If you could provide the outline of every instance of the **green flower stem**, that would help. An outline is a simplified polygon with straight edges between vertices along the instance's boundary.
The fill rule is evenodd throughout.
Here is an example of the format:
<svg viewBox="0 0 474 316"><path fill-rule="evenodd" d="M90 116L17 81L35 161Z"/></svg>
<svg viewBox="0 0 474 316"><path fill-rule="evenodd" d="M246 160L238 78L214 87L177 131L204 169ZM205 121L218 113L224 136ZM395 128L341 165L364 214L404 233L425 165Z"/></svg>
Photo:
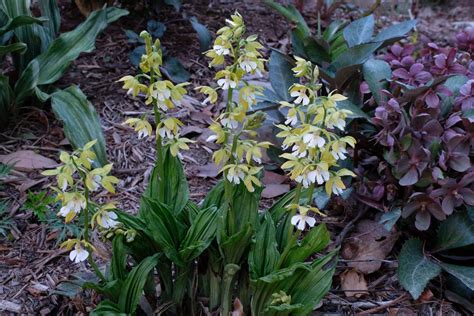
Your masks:
<svg viewBox="0 0 474 316"><path fill-rule="evenodd" d="M158 125L160 124L161 120L161 114L159 111L156 99L153 99L152 104L153 104L153 108L155 120L156 128L155 132L156 136L156 157L158 169L160 176L160 178L163 174L163 160L162 143L162 139L158 132ZM153 69L151 69L150 78L150 85L153 85L155 82L155 73Z"/></svg>
<svg viewBox="0 0 474 316"><path fill-rule="evenodd" d="M293 233L294 229L292 225L290 225L288 229L288 235L287 239L288 241L286 245L282 254L281 254L278 266L279 268L283 264L286 257L291 248L293 247L298 238L301 233L301 231L297 230L297 232ZM293 199L292 204L297 204L298 206L300 201L302 190L302 184L298 183L296 190L295 195ZM297 210L293 208L290 212L290 220L295 215Z"/></svg>
<svg viewBox="0 0 474 316"><path fill-rule="evenodd" d="M83 214L84 223L83 238L86 243L86 249L89 253L88 260L89 263L92 267L95 273L102 281L106 281L105 277L98 267L92 256L93 252L93 248L89 246L89 209L90 201L89 203L90 195L89 190L86 184L86 175L77 165L73 158L72 160L73 163L81 177L84 185L84 193L86 204Z"/></svg>
<svg viewBox="0 0 474 316"><path fill-rule="evenodd" d="M231 310L232 300L232 289L234 277L240 269L238 265L230 263L230 264L225 265L224 270L223 281L222 304L221 302L222 310L222 314L220 315L228 316Z"/></svg>

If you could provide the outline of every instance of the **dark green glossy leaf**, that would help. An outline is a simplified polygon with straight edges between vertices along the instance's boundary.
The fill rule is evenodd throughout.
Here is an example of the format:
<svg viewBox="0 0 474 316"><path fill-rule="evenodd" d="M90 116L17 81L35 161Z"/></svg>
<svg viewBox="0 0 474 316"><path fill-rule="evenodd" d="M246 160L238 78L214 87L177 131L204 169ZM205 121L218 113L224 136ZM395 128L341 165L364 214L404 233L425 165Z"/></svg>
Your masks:
<svg viewBox="0 0 474 316"><path fill-rule="evenodd" d="M403 246L399 256L398 276L400 284L409 292L415 300L420 296L430 280L435 277L441 272L441 268L423 255L423 245L421 240L413 238L407 241Z"/></svg>
<svg viewBox="0 0 474 316"><path fill-rule="evenodd" d="M164 23L154 20L148 20L147 23L147 28L148 32L152 35L153 38L161 38L164 34L166 30L166 27Z"/></svg>
<svg viewBox="0 0 474 316"><path fill-rule="evenodd" d="M374 30L375 22L373 14L359 19L352 22L344 28L343 33L344 37L347 42L348 46L351 47L369 42L371 40Z"/></svg>
<svg viewBox="0 0 474 316"><path fill-rule="evenodd" d="M388 84L387 82L391 77L392 73L389 64L382 60L370 59L364 63L362 69L364 78L368 85L371 92L372 93L377 104L381 104L385 97L380 91L386 88Z"/></svg>
<svg viewBox="0 0 474 316"><path fill-rule="evenodd" d="M328 52L329 46L324 39L320 38L319 39L311 37L307 37L304 43L305 54L309 60L316 64L321 65L326 62L331 62L331 57Z"/></svg>
<svg viewBox="0 0 474 316"><path fill-rule="evenodd" d="M269 77L273 90L277 94L281 101L291 101L292 99L289 94L288 90L293 84L297 82L297 78L295 78L292 71L293 63L287 56L280 52L273 49L270 56L269 67Z"/></svg>
<svg viewBox="0 0 474 316"><path fill-rule="evenodd" d="M468 216L467 212L461 211L455 214L454 214L440 224L436 237L435 244L433 251L436 252L462 247L474 244L474 221Z"/></svg>
<svg viewBox="0 0 474 316"><path fill-rule="evenodd" d="M199 22L196 17L191 17L190 20L192 26L198 35L198 37L200 45L200 51L203 52L209 49L211 45L212 41L212 36L206 26L200 23Z"/></svg>
<svg viewBox="0 0 474 316"><path fill-rule="evenodd" d="M339 109L343 109L351 111L352 113L347 116L350 118L363 118L367 120L371 120L371 117L357 106L350 101L348 100L342 100L344 101L339 101L335 104Z"/></svg>
<svg viewBox="0 0 474 316"><path fill-rule="evenodd" d="M93 316L112 316L110 315L119 316L126 316L127 314L120 311L119 305L109 300L102 300L91 313L90 315Z"/></svg>
<svg viewBox="0 0 474 316"><path fill-rule="evenodd" d="M331 65L332 67L338 70L342 68L361 65L367 61L377 49L381 46L381 42L371 43L358 45L350 48L345 51L337 57L335 61Z"/></svg>
<svg viewBox="0 0 474 316"><path fill-rule="evenodd" d="M416 20L409 20L391 26L386 28L381 31L375 36L374 41L379 42L381 42L389 40L397 40L404 37L410 30L414 28L417 22Z"/></svg>
<svg viewBox="0 0 474 316"><path fill-rule="evenodd" d="M170 80L176 83L180 83L188 81L190 77L189 73L178 59L173 57L165 57L163 64L163 71Z"/></svg>
<svg viewBox="0 0 474 316"><path fill-rule="evenodd" d="M332 41L336 39L338 33L342 28L345 24L345 22L340 20L336 20L332 22L331 22L327 28L324 31L322 36L326 41L331 43Z"/></svg>
<svg viewBox="0 0 474 316"><path fill-rule="evenodd" d="M64 125L64 131L66 136L72 145L76 148L82 148L88 141L97 140L97 142L92 148L96 154L97 158L96 163L102 166L107 164L107 159L105 147L105 140L103 135L101 125L97 113L92 105L83 93L78 87L74 85L64 90L60 90L52 94L51 102L52 108L56 116Z"/></svg>
<svg viewBox="0 0 474 316"><path fill-rule="evenodd" d="M469 79L469 78L463 75L456 75L458 76L453 76L448 78L443 84L446 87L452 92L454 97L458 96L459 95L459 91L462 85L464 85Z"/></svg>

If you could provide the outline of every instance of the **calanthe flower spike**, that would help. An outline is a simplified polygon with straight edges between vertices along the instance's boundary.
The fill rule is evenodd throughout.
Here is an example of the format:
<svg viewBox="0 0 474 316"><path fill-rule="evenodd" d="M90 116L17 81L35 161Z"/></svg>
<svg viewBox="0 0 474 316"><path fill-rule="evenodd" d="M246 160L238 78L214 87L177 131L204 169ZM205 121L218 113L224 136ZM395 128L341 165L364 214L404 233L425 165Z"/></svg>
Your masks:
<svg viewBox="0 0 474 316"><path fill-rule="evenodd" d="M255 186L262 186L256 174L262 169L258 166L262 161L262 150L269 147L269 143L260 143L250 140L256 136L255 130L263 123L264 118L263 113L259 112L247 117L247 111L257 103L257 96L262 95L263 88L250 84L245 77L250 74L262 75L264 68L264 61L260 51L264 47L259 43L256 35L244 37L246 28L242 16L236 12L230 19L226 20L226 26L220 29L211 50L207 51L205 55L211 58L210 67L220 66L224 68L215 73L216 87L202 86L195 89L207 95L203 103L215 103L218 98L218 91L222 91L227 100L227 105L225 110L209 128L214 134L208 137L207 141L214 142L223 146L213 154L213 159L216 164L222 166L221 171L224 175L225 181L234 184L244 183L247 189L251 192L255 191ZM231 188L227 186L227 192Z"/></svg>
<svg viewBox="0 0 474 316"><path fill-rule="evenodd" d="M179 151L189 149L188 144L193 141L179 136L181 127L184 124L178 119L169 114L170 110L180 106L183 99L186 93L187 82L175 84L169 80L164 79L160 71L163 61L161 42L157 39L153 44L151 36L148 32L144 31L139 36L145 40L145 54L141 55L140 69L142 73L135 76L128 75L118 80L124 82L123 88L127 89L127 93L135 97L140 96L144 97L146 105L152 105L153 111L144 115L140 118L129 118L124 123L134 128L137 133L139 139L150 137L155 133L156 150L157 154L158 166L163 165L163 148L169 148L173 156L179 156ZM231 52L226 48L227 44L223 42L215 45L221 55L218 56L223 57ZM217 100L217 95L211 90L203 88L203 92L209 94L209 101ZM156 126L155 131L147 118L153 114ZM228 85L233 85L229 80Z"/></svg>

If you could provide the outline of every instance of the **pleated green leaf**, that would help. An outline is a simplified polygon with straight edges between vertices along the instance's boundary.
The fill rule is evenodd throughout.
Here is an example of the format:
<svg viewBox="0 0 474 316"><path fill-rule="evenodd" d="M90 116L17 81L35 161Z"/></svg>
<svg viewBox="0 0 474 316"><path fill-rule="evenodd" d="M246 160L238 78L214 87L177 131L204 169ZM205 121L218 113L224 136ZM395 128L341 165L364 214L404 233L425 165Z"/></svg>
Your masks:
<svg viewBox="0 0 474 316"><path fill-rule="evenodd" d="M60 90L52 94L51 102L53 110L57 118L63 122L65 135L75 148L82 148L88 141L97 140L97 143L92 147L97 156L97 165L104 166L107 162L105 144L105 140L102 131L100 122L96 111L92 104L88 101L86 97L78 87L74 85L64 90Z"/></svg>
<svg viewBox="0 0 474 316"><path fill-rule="evenodd" d="M58 7L57 0L39 0L39 3L42 15L48 19L45 25L49 32L52 39L56 38L60 28L61 19L60 12Z"/></svg>
<svg viewBox="0 0 474 316"><path fill-rule="evenodd" d="M308 234L304 237L300 244L291 249L286 257L284 262L282 266L289 266L294 263L299 262L303 262L312 255L320 251L325 248L328 244L330 240L330 236L325 224L321 224L316 227L312 228Z"/></svg>
<svg viewBox="0 0 474 316"><path fill-rule="evenodd" d="M134 314L143 292L144 287L150 273L157 264L159 257L159 253L143 260L140 264L133 268L127 277L123 285L121 294L119 300L118 305L120 312L130 314Z"/></svg>
<svg viewBox="0 0 474 316"><path fill-rule="evenodd" d="M159 201L164 204L168 205L173 213L177 215L181 212L189 199L189 189L186 177L181 163L178 157L172 156L169 150L166 150L164 157L164 166L163 175L160 175L158 167L154 168L150 178L150 183L144 195L148 197Z"/></svg>
<svg viewBox="0 0 474 316"><path fill-rule="evenodd" d="M269 213L264 213L263 221L258 230L255 236L255 240L251 247L248 260L251 279L257 279L273 272L277 268L280 255L277 248L277 244L275 234L275 226Z"/></svg>
<svg viewBox="0 0 474 316"><path fill-rule="evenodd" d="M212 207L201 211L196 217L190 227L181 245L180 255L184 262L189 262L199 256L204 250L208 248L215 236L217 225L218 213L216 208Z"/></svg>
<svg viewBox="0 0 474 316"><path fill-rule="evenodd" d="M41 18L36 18L31 16L25 15L20 15L8 20L8 22L0 28L0 36L1 36L7 32L13 30L18 27L37 23L41 23L47 21L47 19Z"/></svg>
<svg viewBox="0 0 474 316"><path fill-rule="evenodd" d="M0 46L0 60L5 55L9 53L16 52L23 53L26 51L27 47L27 45L23 43L15 43L5 46Z"/></svg>

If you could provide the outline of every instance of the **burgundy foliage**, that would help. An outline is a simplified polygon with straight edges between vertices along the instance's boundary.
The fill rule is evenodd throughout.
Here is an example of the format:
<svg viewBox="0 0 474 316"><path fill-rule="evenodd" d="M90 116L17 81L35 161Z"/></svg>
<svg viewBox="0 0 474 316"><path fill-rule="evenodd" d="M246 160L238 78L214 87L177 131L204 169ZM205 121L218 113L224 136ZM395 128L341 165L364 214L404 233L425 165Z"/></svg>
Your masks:
<svg viewBox="0 0 474 316"><path fill-rule="evenodd" d="M432 42L422 49L416 50L414 46L395 44L389 48L383 58L392 68L392 78L382 100L375 110L373 122L378 128L375 138L384 150L383 158L367 155L361 157L362 165L372 166L377 165L377 178L363 180L358 193L368 197L383 210L396 205L402 207L402 217L415 216L415 227L421 230L427 230L434 219L441 221L458 209L474 205L474 75L474 63L471 59L474 52L474 28L468 28L457 35L457 48L441 48ZM363 83L360 88L362 94L369 93L367 84Z"/></svg>

